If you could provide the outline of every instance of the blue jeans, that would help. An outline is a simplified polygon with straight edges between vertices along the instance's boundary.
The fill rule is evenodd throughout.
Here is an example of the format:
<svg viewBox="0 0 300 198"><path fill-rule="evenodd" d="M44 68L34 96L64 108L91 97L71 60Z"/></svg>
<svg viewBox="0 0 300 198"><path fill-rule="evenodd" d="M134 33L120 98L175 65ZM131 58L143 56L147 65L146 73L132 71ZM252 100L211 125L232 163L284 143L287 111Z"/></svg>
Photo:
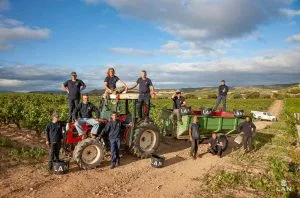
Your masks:
<svg viewBox="0 0 300 198"><path fill-rule="evenodd" d="M226 96L219 95L216 102L216 107L215 105L214 111L216 111L218 107L219 106L221 101L222 101L223 107L222 106L222 111L226 112Z"/></svg>
<svg viewBox="0 0 300 198"><path fill-rule="evenodd" d="M118 163L120 159L119 155L120 147L120 142L121 144L120 138L115 138L117 139L110 139L111 153L111 163L112 165L116 165L117 161Z"/></svg>
<svg viewBox="0 0 300 198"><path fill-rule="evenodd" d="M146 105L146 109L144 113L144 117L148 117L149 119L150 104L150 100L151 96L148 94L140 94L138 101L138 117L141 118L143 117L144 104Z"/></svg>
<svg viewBox="0 0 300 198"><path fill-rule="evenodd" d="M99 127L99 121L98 123L95 119L91 118L80 118L75 124L75 126L77 130L79 135L82 135L86 133L82 130L82 125L85 123L92 125L93 127L91 131L92 134L96 135Z"/></svg>

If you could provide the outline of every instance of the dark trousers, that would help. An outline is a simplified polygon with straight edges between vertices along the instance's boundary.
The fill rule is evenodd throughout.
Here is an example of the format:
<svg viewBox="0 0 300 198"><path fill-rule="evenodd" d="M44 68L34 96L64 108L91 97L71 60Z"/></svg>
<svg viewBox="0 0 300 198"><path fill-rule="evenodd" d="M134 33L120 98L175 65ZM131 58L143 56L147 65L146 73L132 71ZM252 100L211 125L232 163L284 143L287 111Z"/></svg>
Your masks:
<svg viewBox="0 0 300 198"><path fill-rule="evenodd" d="M215 105L214 111L216 111L222 100L223 108L222 106L222 111L226 112L226 96L219 95L216 102L216 107Z"/></svg>
<svg viewBox="0 0 300 198"><path fill-rule="evenodd" d="M192 139L191 143L190 156L194 156L195 157L197 155L198 149L199 140L197 139Z"/></svg>
<svg viewBox="0 0 300 198"><path fill-rule="evenodd" d="M252 138L253 137L249 136L244 135L243 140L243 145L245 150L250 151L252 148Z"/></svg>
<svg viewBox="0 0 300 198"><path fill-rule="evenodd" d="M222 153L222 147L220 146L214 146L216 147L211 147L210 149L210 153L214 154L215 156L216 154L220 156Z"/></svg>
<svg viewBox="0 0 300 198"><path fill-rule="evenodd" d="M144 105L146 105L146 110L145 108L144 116L149 118L150 104L150 96L146 95L140 95L138 102L138 114L139 118L142 118L143 116Z"/></svg>
<svg viewBox="0 0 300 198"><path fill-rule="evenodd" d="M52 168L53 162L58 162L59 160L59 154L61 147L61 142L57 142L55 143L50 143L49 147L50 146L49 159L49 163L48 163L50 171Z"/></svg>
<svg viewBox="0 0 300 198"><path fill-rule="evenodd" d="M80 99L68 99L69 112L68 113L68 122L74 121L75 117L74 119L72 115L74 110L76 108L80 101Z"/></svg>
<svg viewBox="0 0 300 198"><path fill-rule="evenodd" d="M116 165L116 163L120 161L119 153L120 151L120 138L115 138L117 139L110 139L111 155L111 163L112 165Z"/></svg>

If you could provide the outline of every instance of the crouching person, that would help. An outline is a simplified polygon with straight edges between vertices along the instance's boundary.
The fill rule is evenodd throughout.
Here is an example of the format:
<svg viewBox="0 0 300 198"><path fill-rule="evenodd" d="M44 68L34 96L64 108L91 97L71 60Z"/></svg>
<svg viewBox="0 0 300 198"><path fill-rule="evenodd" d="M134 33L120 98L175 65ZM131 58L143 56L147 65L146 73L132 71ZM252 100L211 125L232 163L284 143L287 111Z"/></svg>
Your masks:
<svg viewBox="0 0 300 198"><path fill-rule="evenodd" d="M212 133L212 137L209 140L209 145L210 147L209 152L214 155L216 155L217 154L221 159L222 155L222 142L220 142L219 138L218 138L216 133Z"/></svg>
<svg viewBox="0 0 300 198"><path fill-rule="evenodd" d="M99 109L89 101L89 97L87 94L83 94L82 99L83 100L75 109L73 113L73 117L75 118L76 122L75 121L75 126L80 136L82 135L82 139L85 139L86 137L86 132L82 130L82 125L86 123L92 125L93 127L91 131L91 135L92 137L96 137L98 130L99 126L99 122L98 122L100 115ZM94 111L96 115L96 119L94 119L92 114ZM79 113L79 117L78 119L78 115Z"/></svg>
<svg viewBox="0 0 300 198"><path fill-rule="evenodd" d="M63 122L59 121L59 117L58 113L54 112L52 115L52 121L48 123L45 130L46 134L46 143L49 147L50 149L49 154L49 158L48 167L49 171L51 171L53 166L53 162L61 162L59 158L59 154L61 147L63 136L63 130L65 126L65 125Z"/></svg>
<svg viewBox="0 0 300 198"><path fill-rule="evenodd" d="M197 157L198 147L200 132L200 124L198 122L198 117L196 116L193 117L193 122L190 124L189 129L189 133L191 144L190 156L194 158L192 159L196 159Z"/></svg>
<svg viewBox="0 0 300 198"><path fill-rule="evenodd" d="M119 120L118 120L116 112L112 112L111 116L111 120L107 123L105 127L102 131L100 135L100 137L102 137L107 134L110 142L111 152L111 164L110 168L112 169L120 165L120 156L119 156L121 140L121 131L124 127L126 125Z"/></svg>

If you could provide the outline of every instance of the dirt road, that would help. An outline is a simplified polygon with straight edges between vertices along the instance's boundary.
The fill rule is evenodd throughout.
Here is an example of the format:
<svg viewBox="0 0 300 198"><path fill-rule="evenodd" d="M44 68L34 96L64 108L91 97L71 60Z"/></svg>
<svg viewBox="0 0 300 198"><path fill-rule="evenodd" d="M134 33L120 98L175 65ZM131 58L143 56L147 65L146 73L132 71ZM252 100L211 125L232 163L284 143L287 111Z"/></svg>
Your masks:
<svg viewBox="0 0 300 198"><path fill-rule="evenodd" d="M126 153L123 154L121 166L114 169L109 169L109 161L105 161L101 168L87 171L79 170L75 164L72 164L71 169L69 174L59 176L49 174L40 166L45 166L45 164L30 165L13 167L1 174L0 191L0 197L92 197L188 197L196 195L197 191L201 194L201 185L205 185L200 180L213 168L223 167L230 162L229 157L226 156L235 143L230 143L229 148L222 158L208 154L204 154L196 160L188 159L188 155L190 143L185 141L181 141L170 139L164 139L159 149L159 153L166 157L166 164L164 168L160 169L151 168L149 159L139 160ZM283 107L282 101L275 101L271 106L269 111L278 116ZM260 121L256 123L258 130L263 128L273 123ZM207 145L202 143L199 147L199 153L206 153Z"/></svg>

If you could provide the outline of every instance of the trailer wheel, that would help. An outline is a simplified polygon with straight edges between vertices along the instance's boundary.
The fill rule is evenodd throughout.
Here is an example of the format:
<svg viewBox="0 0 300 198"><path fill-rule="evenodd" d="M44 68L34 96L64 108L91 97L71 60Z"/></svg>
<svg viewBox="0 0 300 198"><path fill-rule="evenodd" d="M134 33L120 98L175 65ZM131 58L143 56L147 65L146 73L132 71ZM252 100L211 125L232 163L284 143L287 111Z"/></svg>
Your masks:
<svg viewBox="0 0 300 198"><path fill-rule="evenodd" d="M134 156L141 158L145 158L150 157L150 155L156 152L158 148L160 140L160 137L159 130L154 124L150 123L149 124L138 127L135 131L135 137L133 141L133 145L131 147L131 151Z"/></svg>
<svg viewBox="0 0 300 198"><path fill-rule="evenodd" d="M86 170L95 168L100 165L104 158L104 149L100 142L96 139L88 138L78 143L75 148L73 154L74 159L80 168L84 169Z"/></svg>
<svg viewBox="0 0 300 198"><path fill-rule="evenodd" d="M223 146L222 145L222 150L223 152L227 149L228 145L228 140L226 136L227 135L221 135L219 138L219 139Z"/></svg>

